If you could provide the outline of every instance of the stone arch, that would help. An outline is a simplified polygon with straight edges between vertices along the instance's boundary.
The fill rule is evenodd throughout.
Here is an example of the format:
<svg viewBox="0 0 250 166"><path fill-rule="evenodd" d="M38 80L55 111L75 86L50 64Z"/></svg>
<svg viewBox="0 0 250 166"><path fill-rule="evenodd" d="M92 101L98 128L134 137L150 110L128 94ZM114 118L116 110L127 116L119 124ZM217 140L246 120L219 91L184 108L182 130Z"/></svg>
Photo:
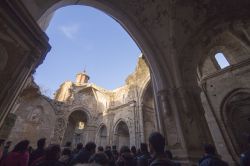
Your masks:
<svg viewBox="0 0 250 166"><path fill-rule="evenodd" d="M141 92L139 98L139 99L141 102L145 94L146 90L149 85L150 83L151 85L151 80L150 76L146 78L142 84Z"/></svg>
<svg viewBox="0 0 250 166"><path fill-rule="evenodd" d="M195 37L189 39L187 44L181 49L180 54L181 58L180 65L183 81L187 84L194 85L192 84L197 84L197 67L199 68L202 64L209 56L212 57L218 50L222 50L225 54L227 58L231 65L236 64L242 61L242 60L246 60L249 56L249 49L246 45L246 41L244 41L245 34L241 36L237 34L240 30L239 29L231 27L232 22L227 21L223 20L218 23L218 20L214 19L213 21L208 24L205 24L200 30L195 33ZM238 21L234 20L235 25L237 25L243 29L240 29L243 31L247 30L242 27L248 27L250 20L247 18L243 18L237 17ZM239 50L243 51L241 52L241 57L238 57L232 53ZM217 31L211 31L212 28L217 29ZM235 48L236 45L239 48Z"/></svg>
<svg viewBox="0 0 250 166"><path fill-rule="evenodd" d="M87 122L91 122L93 118L93 117L90 112L89 109L88 109L83 106L76 106L72 108L71 111L68 112L66 116L67 120L71 114L76 111L81 111L85 113L87 117Z"/></svg>
<svg viewBox="0 0 250 166"><path fill-rule="evenodd" d="M101 146L105 147L108 143L108 131L107 127L103 122L99 127L97 131L96 140L96 142L97 146Z"/></svg>
<svg viewBox="0 0 250 166"><path fill-rule="evenodd" d="M113 140L114 143L117 147L119 150L122 146L126 145L124 146L130 146L130 141L131 143L130 138L131 140L130 136L130 132L129 127L124 119L119 119L116 123L114 127L114 132L113 130L114 135Z"/></svg>
<svg viewBox="0 0 250 166"><path fill-rule="evenodd" d="M226 134L229 138L227 141L228 146L235 159L238 159L238 156L242 153L247 150L247 136L249 136L250 132L250 114L249 110L250 106L250 89L236 89L232 91L224 98L224 99L221 105L221 115Z"/></svg>
<svg viewBox="0 0 250 166"><path fill-rule="evenodd" d="M157 131L156 126L157 128L156 117L157 117L155 107L154 96L151 82L149 79L148 81L145 85L143 91L141 95L140 101L141 107L141 125L140 125L142 129L141 128L142 138L142 142L148 142L149 135L153 132Z"/></svg>
<svg viewBox="0 0 250 166"><path fill-rule="evenodd" d="M39 20L45 20L44 25L47 25L46 21L50 22L50 17L53 12L62 7L70 5L84 5L93 7L102 11L107 14L113 18L125 29L141 50L150 69L151 76L155 95L171 87L175 87L174 82L178 80L175 77L173 72L177 73L177 70L171 70L172 62L168 63L165 58L166 52L160 49L161 46L153 34L148 33L148 29L146 29L142 22L139 22L137 18L132 16L125 10L119 5L115 3L107 1L93 0L81 0L77 1L65 0L43 0L45 1L34 0L34 5L30 4L30 2L26 0L22 0L34 18L39 24ZM161 119L162 115L162 109L160 101L156 99L157 105L157 127L160 131L164 133L163 119ZM37 6L37 10L34 10L34 6ZM167 47L167 43L164 43Z"/></svg>
<svg viewBox="0 0 250 166"><path fill-rule="evenodd" d="M63 141L62 143L64 144L69 141L70 143L71 141L73 146L74 146L79 143L83 143L84 144L88 142L89 140L86 136L87 131L88 133L88 128L90 119L87 111L78 109L74 109L74 110L70 112L70 113L67 117L67 124L65 128L64 136ZM82 128L80 128L80 124Z"/></svg>
<svg viewBox="0 0 250 166"><path fill-rule="evenodd" d="M154 76L157 83L157 88L162 89L167 85L172 85L172 79L170 79L171 76L168 69L163 72L163 68L168 67L161 60L160 56L164 56L162 52L159 51L158 46L154 41L155 39L147 33L147 31L143 29L143 27L139 28L136 24L133 19L117 6L109 2L96 0L81 0L77 1L65 0L53 0L51 1L47 1L43 2L43 7L35 12L29 9L29 4L26 5L31 12L35 19L39 22L39 20L45 20L49 22L51 14L61 7L65 7L71 5L83 5L93 7L102 11L116 20L128 33L136 43L142 51L145 56L146 60L148 63L152 73ZM47 22L42 24L48 24ZM35 2L38 4L40 2ZM46 19L47 16L49 19Z"/></svg>

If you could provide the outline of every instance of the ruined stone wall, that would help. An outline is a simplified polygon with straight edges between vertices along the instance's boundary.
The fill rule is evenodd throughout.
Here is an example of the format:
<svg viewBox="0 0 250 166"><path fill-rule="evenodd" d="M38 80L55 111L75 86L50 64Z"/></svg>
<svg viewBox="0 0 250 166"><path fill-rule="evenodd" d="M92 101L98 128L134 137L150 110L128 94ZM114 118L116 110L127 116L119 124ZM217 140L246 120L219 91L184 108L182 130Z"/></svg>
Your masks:
<svg viewBox="0 0 250 166"><path fill-rule="evenodd" d="M249 85L250 77L249 66L250 62L249 57L249 52L243 44L231 36L228 31L216 36L215 38L207 48L204 48L204 52L207 56L198 68L200 77L199 78L202 91L201 96L207 122L218 152L224 154L223 158L228 161L232 160L239 162L239 154L243 152L246 144L246 138L250 130L248 126L250 115L247 110L250 108L248 95L250 86ZM213 55L218 52L222 52L230 64L231 65L221 70Z"/></svg>
<svg viewBox="0 0 250 166"><path fill-rule="evenodd" d="M95 140L98 145L117 145L117 148L126 143L131 146L139 146L141 142L146 141L142 138L148 137L151 131L155 131L155 118L153 94L151 85L149 91L145 89L149 83L150 77L148 68L141 56L134 73L129 76L125 85L112 91L106 90L91 83L87 83L80 85L68 81L62 84L56 93L54 101L42 95L35 83L31 81L23 91L16 106L12 111L16 118L13 123L13 127L5 127L0 134L4 135L6 132L10 132L8 139L12 141L14 146L19 141L23 139L31 140L31 144L34 148L38 139L42 137L46 137L48 143L54 143L65 144L66 141L72 140L74 145L78 139L84 143ZM84 114L85 129L81 130L77 130L77 124L80 116L75 116L74 122L69 118L77 112ZM128 135L120 132L119 127L121 122L128 128ZM105 126L105 133L101 130ZM143 123L146 128L143 129ZM143 102L144 108L141 107Z"/></svg>
<svg viewBox="0 0 250 166"><path fill-rule="evenodd" d="M29 140L32 147L36 147L36 143L38 139L45 137L46 138L48 143L50 143L52 138L54 134L55 119L56 119L55 111L54 109L46 99L41 96L32 96L32 98L24 98L17 110L16 111L11 113L16 114L16 119L14 124L8 137L8 140L12 141L14 145L20 141L24 139L28 139Z"/></svg>

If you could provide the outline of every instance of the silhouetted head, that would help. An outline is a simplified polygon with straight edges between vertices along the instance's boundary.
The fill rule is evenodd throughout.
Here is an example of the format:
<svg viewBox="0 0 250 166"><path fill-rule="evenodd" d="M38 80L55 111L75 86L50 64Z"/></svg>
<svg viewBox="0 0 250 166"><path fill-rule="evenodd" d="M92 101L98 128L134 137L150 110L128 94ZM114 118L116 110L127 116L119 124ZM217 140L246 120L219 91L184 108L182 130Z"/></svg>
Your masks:
<svg viewBox="0 0 250 166"><path fill-rule="evenodd" d="M131 151L135 156L137 152L137 151L135 146L133 146L131 147Z"/></svg>
<svg viewBox="0 0 250 166"><path fill-rule="evenodd" d="M124 153L131 153L131 152L128 146L122 146L120 150L120 155Z"/></svg>
<svg viewBox="0 0 250 166"><path fill-rule="evenodd" d="M210 144L205 144L204 146L204 150L206 154L209 154L214 155L216 151L214 146Z"/></svg>
<svg viewBox="0 0 250 166"><path fill-rule="evenodd" d="M12 141L7 141L6 144L7 147L10 147L12 143Z"/></svg>
<svg viewBox="0 0 250 166"><path fill-rule="evenodd" d="M65 155L70 156L71 154L71 150L68 148L64 148L62 152L62 155Z"/></svg>
<svg viewBox="0 0 250 166"><path fill-rule="evenodd" d="M96 145L94 142L89 142L85 145L85 149L93 154L95 153Z"/></svg>
<svg viewBox="0 0 250 166"><path fill-rule="evenodd" d="M83 144L82 143L78 143L76 148L77 150L81 150L83 148Z"/></svg>
<svg viewBox="0 0 250 166"><path fill-rule="evenodd" d="M38 140L37 143L37 147L40 149L44 149L46 144L46 138L42 138Z"/></svg>
<svg viewBox="0 0 250 166"><path fill-rule="evenodd" d="M109 162L108 158L106 154L102 152L97 152L99 153L95 153L94 156L93 154L89 160L90 163L94 163L99 164L103 166L105 166L109 164Z"/></svg>
<svg viewBox="0 0 250 166"><path fill-rule="evenodd" d="M98 150L99 152L103 152L104 150L105 149L101 146L98 146Z"/></svg>
<svg viewBox="0 0 250 166"><path fill-rule="evenodd" d="M46 150L46 159L49 160L58 160L60 157L61 150L60 145L56 144L51 144L51 146L50 144Z"/></svg>
<svg viewBox="0 0 250 166"><path fill-rule="evenodd" d="M147 143L146 145L146 143L141 143L140 150L141 148L141 153L148 153Z"/></svg>
<svg viewBox="0 0 250 166"><path fill-rule="evenodd" d="M116 150L116 146L114 144L112 147L112 150Z"/></svg>
<svg viewBox="0 0 250 166"><path fill-rule="evenodd" d="M154 132L150 134L149 139L149 143L150 151L153 153L164 153L165 142L165 138L158 132Z"/></svg>
<svg viewBox="0 0 250 166"><path fill-rule="evenodd" d="M0 146L4 145L5 140L4 139L0 139Z"/></svg>
<svg viewBox="0 0 250 166"><path fill-rule="evenodd" d="M28 140L23 140L21 141L17 144L15 146L13 150L13 152L24 152L28 150L29 142Z"/></svg>
<svg viewBox="0 0 250 166"><path fill-rule="evenodd" d="M71 147L71 142L69 141L67 141L65 145L65 147Z"/></svg>

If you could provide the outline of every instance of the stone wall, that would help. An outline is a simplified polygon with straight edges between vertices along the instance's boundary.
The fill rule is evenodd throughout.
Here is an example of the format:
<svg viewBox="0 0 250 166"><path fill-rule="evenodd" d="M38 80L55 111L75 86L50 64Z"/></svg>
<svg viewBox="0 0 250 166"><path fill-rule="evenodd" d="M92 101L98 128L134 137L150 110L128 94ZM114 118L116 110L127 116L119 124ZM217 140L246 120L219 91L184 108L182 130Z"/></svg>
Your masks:
<svg viewBox="0 0 250 166"><path fill-rule="evenodd" d="M19 106L17 110L15 110L11 113L15 114L16 118L14 125L11 130L11 132L8 137L8 140L12 141L14 145L23 139L29 139L32 147L36 147L36 143L38 139L45 137L46 138L48 143L50 143L52 138L54 135L54 130L56 115L55 116L55 111L51 104L43 96L39 95L33 95L31 96L23 96L22 101Z"/></svg>

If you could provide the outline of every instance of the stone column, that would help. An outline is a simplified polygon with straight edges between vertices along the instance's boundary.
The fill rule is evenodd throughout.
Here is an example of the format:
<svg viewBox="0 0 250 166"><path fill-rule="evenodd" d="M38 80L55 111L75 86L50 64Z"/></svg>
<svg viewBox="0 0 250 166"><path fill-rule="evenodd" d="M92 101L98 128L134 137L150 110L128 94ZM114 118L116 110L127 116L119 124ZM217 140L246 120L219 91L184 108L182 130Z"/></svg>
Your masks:
<svg viewBox="0 0 250 166"><path fill-rule="evenodd" d="M144 126L143 119L144 121L143 116L143 104L140 104L139 107L139 121L140 129L139 133L140 137L140 143L142 143L146 142L144 134Z"/></svg>
<svg viewBox="0 0 250 166"><path fill-rule="evenodd" d="M87 126L85 130L84 128L84 132L86 135L86 143L92 141L94 142L96 134L96 126L94 126L90 125L92 126Z"/></svg>
<svg viewBox="0 0 250 166"><path fill-rule="evenodd" d="M116 114L112 113L110 113L106 116L108 116L108 121L107 126L108 124L107 129L108 134L107 141L107 145L108 145L112 146L114 142L114 136L113 138L114 132L114 127L113 129L114 125L113 127L114 121L114 115Z"/></svg>
<svg viewBox="0 0 250 166"><path fill-rule="evenodd" d="M2 0L0 3L0 51L1 49L0 58L0 89L1 87L0 96L0 126L1 126L5 118L11 109L20 92L26 81L29 76L43 59L50 48L48 43L48 39L45 34L44 34L25 8L21 1L15 0L10 1L6 0Z"/></svg>
<svg viewBox="0 0 250 166"><path fill-rule="evenodd" d="M219 126L213 111L212 108L211 104L205 92L203 90L201 93L201 99L205 112L205 117L211 133L217 151L221 156L224 161L226 161L231 164L234 165L235 163L227 147L226 142L222 134L222 132Z"/></svg>
<svg viewBox="0 0 250 166"><path fill-rule="evenodd" d="M162 113L161 109L162 111L161 105L158 94L158 89L156 85L157 85L156 81L153 74L151 74L152 85L153 89L154 97L155 104L156 120L157 123L156 124L157 130L161 133L165 135L163 128L164 126L162 114Z"/></svg>
<svg viewBox="0 0 250 166"><path fill-rule="evenodd" d="M211 137L205 123L204 112L200 106L200 102L196 101L196 99L201 100L196 96L197 92L197 88L183 87L178 88L170 88L166 90L160 91L157 94L161 108L160 112L163 119L164 131L165 135L167 139L167 146L173 153L176 158L183 161L183 163L196 163L203 154L203 150L202 148L204 143L211 143Z"/></svg>
<svg viewBox="0 0 250 166"><path fill-rule="evenodd" d="M183 137L182 129L180 125L180 121L179 117L178 110L175 103L175 90L171 89L168 90L163 91L159 91L157 95L159 100L157 101L160 103L161 107L161 116L164 120L163 122L164 127L164 131L166 139L166 142L167 148L171 150L176 157L177 155L179 159L184 158L185 145L185 141Z"/></svg>

